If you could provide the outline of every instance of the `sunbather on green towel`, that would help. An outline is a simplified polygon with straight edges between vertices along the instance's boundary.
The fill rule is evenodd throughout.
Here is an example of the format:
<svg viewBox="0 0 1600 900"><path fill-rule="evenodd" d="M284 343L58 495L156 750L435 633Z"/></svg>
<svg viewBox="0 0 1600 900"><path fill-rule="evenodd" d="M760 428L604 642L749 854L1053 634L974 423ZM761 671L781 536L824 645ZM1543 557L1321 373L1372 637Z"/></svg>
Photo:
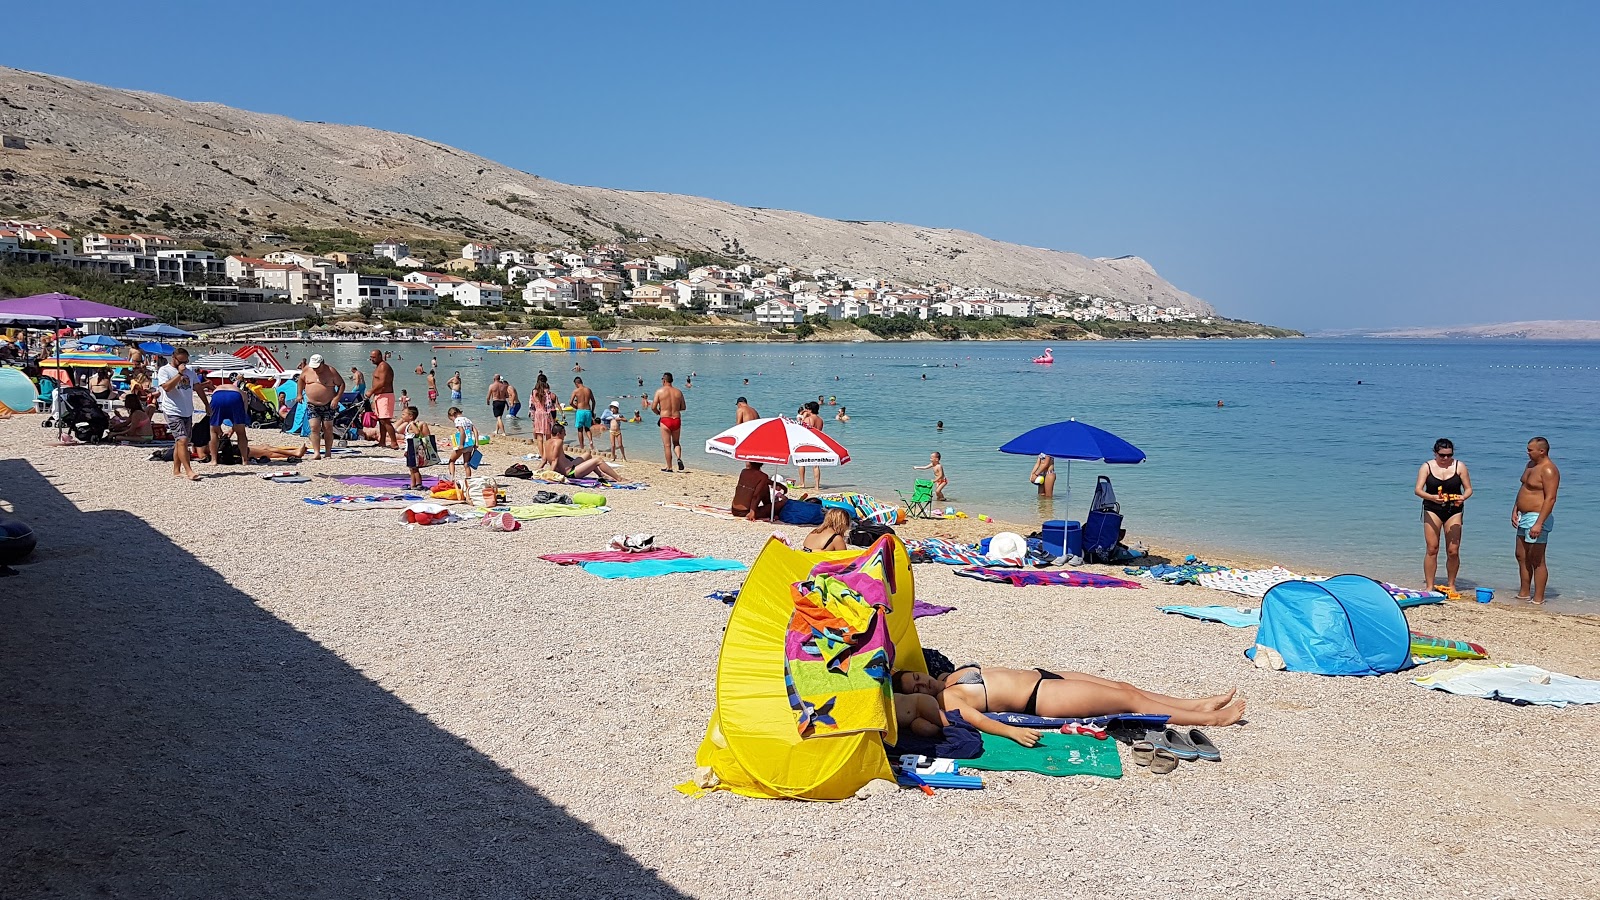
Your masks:
<svg viewBox="0 0 1600 900"><path fill-rule="evenodd" d="M967 664L940 679L911 670L896 672L891 682L899 693L932 695L943 710L960 710L964 719L982 732L1010 738L1028 748L1038 744L1040 731L1012 726L988 718L987 712L1011 712L1048 717L1076 718L1123 714L1167 715L1172 724L1217 726L1235 724L1242 718L1246 702L1233 691L1192 700L1148 692L1128 683L1108 680L1077 672L1056 673L1043 669L1014 669Z"/></svg>

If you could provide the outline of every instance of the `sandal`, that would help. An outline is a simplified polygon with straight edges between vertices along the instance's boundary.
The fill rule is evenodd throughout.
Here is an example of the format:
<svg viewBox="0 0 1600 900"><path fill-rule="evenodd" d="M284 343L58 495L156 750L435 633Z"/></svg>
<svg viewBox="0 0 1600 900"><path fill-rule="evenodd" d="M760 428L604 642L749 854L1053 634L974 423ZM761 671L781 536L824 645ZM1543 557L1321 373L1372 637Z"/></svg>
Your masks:
<svg viewBox="0 0 1600 900"><path fill-rule="evenodd" d="M1192 761L1200 758L1200 752L1189 740L1185 734L1177 729L1170 727L1161 732L1150 732L1147 738L1160 750L1165 750L1171 753L1179 759Z"/></svg>
<svg viewBox="0 0 1600 900"><path fill-rule="evenodd" d="M1189 729L1187 736L1188 743L1195 749L1198 759L1215 762L1221 762L1221 756L1220 752L1213 742L1199 729Z"/></svg>
<svg viewBox="0 0 1600 900"><path fill-rule="evenodd" d="M1149 766L1152 774L1169 774L1177 768L1179 759L1173 752L1164 748L1156 748L1154 752Z"/></svg>
<svg viewBox="0 0 1600 900"><path fill-rule="evenodd" d="M1156 749L1150 741L1144 740L1134 741L1130 746L1131 758L1135 765L1142 766L1150 766Z"/></svg>

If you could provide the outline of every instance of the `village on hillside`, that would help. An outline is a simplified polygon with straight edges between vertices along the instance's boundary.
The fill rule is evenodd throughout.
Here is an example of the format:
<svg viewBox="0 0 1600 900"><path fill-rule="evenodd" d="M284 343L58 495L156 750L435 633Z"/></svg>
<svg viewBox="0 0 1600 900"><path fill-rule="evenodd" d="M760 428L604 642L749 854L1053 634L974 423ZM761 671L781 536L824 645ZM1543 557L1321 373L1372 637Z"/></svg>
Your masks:
<svg viewBox="0 0 1600 900"><path fill-rule="evenodd" d="M948 283L910 284L823 268L764 267L748 263L692 265L688 257L673 255L633 256L622 243L563 250L500 249L482 242L466 242L455 259L425 259L399 238L387 238L364 252L311 253L290 248L255 255L220 255L213 249L189 247L166 235L88 232L77 238L60 228L15 219L0 222L0 259L85 270L112 278L179 287L207 304L288 303L319 315L379 315L398 309L433 309L442 302L463 309L500 309L537 314L637 313L642 310L706 314L782 329L811 322L903 317L925 321L946 317L1049 318L1088 321L1211 323L1211 318L1177 306L1157 306L1083 294L1030 295ZM257 244L289 244L287 235L258 234Z"/></svg>

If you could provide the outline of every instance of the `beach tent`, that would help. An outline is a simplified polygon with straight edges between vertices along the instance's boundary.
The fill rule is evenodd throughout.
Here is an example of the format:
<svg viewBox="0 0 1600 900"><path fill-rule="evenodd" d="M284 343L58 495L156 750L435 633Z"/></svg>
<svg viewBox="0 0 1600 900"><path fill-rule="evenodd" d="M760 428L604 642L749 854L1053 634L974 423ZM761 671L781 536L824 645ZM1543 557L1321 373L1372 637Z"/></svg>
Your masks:
<svg viewBox="0 0 1600 900"><path fill-rule="evenodd" d="M1275 655L1272 666L1280 657L1286 670L1328 675L1370 675L1396 672L1411 666L1411 640L1408 623L1398 602L1382 585L1366 576L1347 574L1321 581L1286 581L1271 588L1263 598L1255 645L1246 655L1262 664L1261 654Z"/></svg>
<svg viewBox="0 0 1600 900"><path fill-rule="evenodd" d="M855 559L871 549L805 554L773 538L768 540L746 577L725 629L715 680L715 705L695 764L715 776L716 786L749 797L824 800L845 800L875 778L894 782L880 733L872 731L801 738L786 686L785 643L790 620L795 608L790 586L807 579L813 566L822 561ZM888 631L894 645L896 669L927 672L913 617L914 589L906 548L890 536L893 578ZM704 772L698 782L705 787Z"/></svg>

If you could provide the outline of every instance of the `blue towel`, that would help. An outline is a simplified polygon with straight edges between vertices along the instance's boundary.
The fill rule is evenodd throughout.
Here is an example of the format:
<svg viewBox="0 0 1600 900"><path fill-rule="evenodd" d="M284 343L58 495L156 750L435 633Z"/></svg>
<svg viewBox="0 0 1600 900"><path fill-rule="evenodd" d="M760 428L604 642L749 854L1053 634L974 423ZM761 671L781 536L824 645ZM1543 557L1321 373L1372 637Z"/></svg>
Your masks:
<svg viewBox="0 0 1600 900"><path fill-rule="evenodd" d="M1157 729L1164 727L1168 721L1168 716L1151 714L1117 714L1094 717L1064 718L1051 718L1022 713L990 712L988 716L991 720L1018 727L1041 729L1057 729L1066 724L1073 723L1111 728L1116 727L1128 729L1136 728Z"/></svg>
<svg viewBox="0 0 1600 900"><path fill-rule="evenodd" d="M694 572L743 570L747 567L739 561L706 557L663 560L652 559L629 562L594 562L582 564L582 568L588 573L607 579L649 577L672 574Z"/></svg>
<svg viewBox="0 0 1600 900"><path fill-rule="evenodd" d="M1240 608L1225 606L1179 606L1158 606L1159 611L1184 616L1203 621L1217 622L1233 627L1257 627L1260 623L1260 614L1257 608Z"/></svg>
<svg viewBox="0 0 1600 900"><path fill-rule="evenodd" d="M981 755L983 750L980 732L973 726L966 722L958 710L949 710L945 713L950 723L939 738L926 738L916 735L908 728L899 733L899 743L895 745L885 745L885 750L891 760L898 760L899 755L914 754L919 756L955 759L974 759Z"/></svg>

